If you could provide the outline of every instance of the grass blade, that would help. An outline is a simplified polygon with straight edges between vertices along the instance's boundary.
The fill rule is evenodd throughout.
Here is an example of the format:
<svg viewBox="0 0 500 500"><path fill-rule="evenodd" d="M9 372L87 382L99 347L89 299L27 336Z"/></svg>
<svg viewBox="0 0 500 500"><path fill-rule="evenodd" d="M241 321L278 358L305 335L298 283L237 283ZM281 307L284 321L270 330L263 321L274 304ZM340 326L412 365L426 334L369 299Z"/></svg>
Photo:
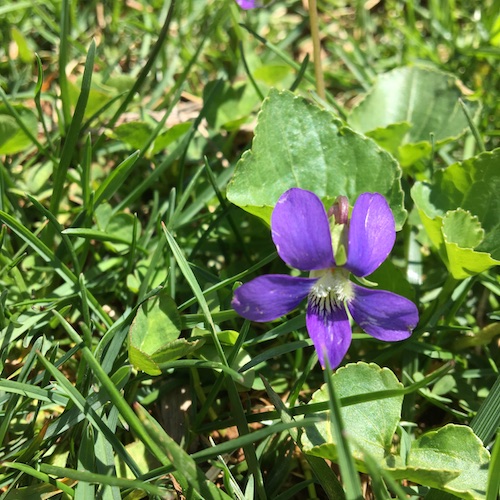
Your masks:
<svg viewBox="0 0 500 500"><path fill-rule="evenodd" d="M360 480L349 446L345 433L343 421L341 414L341 406L334 388L331 376L331 370L329 367L328 360L325 356L325 364L324 377L327 385L329 397L328 404L329 405L332 433L337 444L338 457L338 461L346 495L346 500L362 500L363 498Z"/></svg>
<svg viewBox="0 0 500 500"><path fill-rule="evenodd" d="M60 204L66 179L68 169L72 160L80 134L80 129L89 97L91 85L95 54L96 47L94 41L92 41L89 48L86 60L80 93L64 144L60 160L54 173L54 177L53 190L50 203L50 210L54 215L58 214ZM60 71L64 72L63 66ZM64 0L63 4L68 3ZM69 100L69 96L65 97Z"/></svg>
<svg viewBox="0 0 500 500"><path fill-rule="evenodd" d="M499 375L488 395L482 404L477 413L470 423L470 426L476 435L486 444L488 444L495 434L500 426L500 377Z"/></svg>

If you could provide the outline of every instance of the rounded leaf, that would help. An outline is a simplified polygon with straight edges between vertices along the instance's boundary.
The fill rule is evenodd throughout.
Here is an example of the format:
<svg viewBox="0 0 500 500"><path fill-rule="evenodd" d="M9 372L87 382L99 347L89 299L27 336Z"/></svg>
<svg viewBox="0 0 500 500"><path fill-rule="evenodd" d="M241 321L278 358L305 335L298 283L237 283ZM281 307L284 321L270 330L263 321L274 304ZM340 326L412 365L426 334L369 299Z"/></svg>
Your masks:
<svg viewBox="0 0 500 500"><path fill-rule="evenodd" d="M381 368L375 364L360 363L350 364L337 370L332 376L333 387L339 398L359 396L361 402L340 408L341 413L352 454L360 468L363 469L364 453L368 452L376 460L382 462L391 454L392 439L401 415L403 395L363 402L363 395L369 397L373 392L388 390L402 389L402 385L397 379L393 372L386 368ZM329 412L323 412L323 419L314 426L304 428L302 443L305 451L314 455L335 461L338 457L335 440L332 435ZM327 401L328 397L328 390L325 383L313 396L310 404Z"/></svg>

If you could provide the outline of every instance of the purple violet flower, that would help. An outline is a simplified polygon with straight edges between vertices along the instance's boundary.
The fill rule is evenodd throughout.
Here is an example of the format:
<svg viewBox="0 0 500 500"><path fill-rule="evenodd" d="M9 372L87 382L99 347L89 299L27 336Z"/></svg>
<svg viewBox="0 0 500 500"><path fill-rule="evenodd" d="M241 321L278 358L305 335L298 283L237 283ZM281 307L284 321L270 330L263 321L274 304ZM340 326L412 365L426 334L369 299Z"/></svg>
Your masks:
<svg viewBox="0 0 500 500"><path fill-rule="evenodd" d="M256 0L236 0L237 4L243 9L247 10L252 9L258 7L258 4Z"/></svg>
<svg viewBox="0 0 500 500"><path fill-rule="evenodd" d="M303 271L309 271L309 277L298 277L286 275L266 275L258 277L236 289L232 303L236 312L246 319L259 322L271 321L292 311L307 297L306 326L322 364L326 354L332 369L339 365L350 346L352 333L347 311L361 328L375 338L384 341L397 341L407 339L418 322L418 312L414 303L403 297L387 291L362 287L349 280L350 273L360 278L366 277L377 269L387 257L392 249L396 238L393 214L384 197L377 193L363 193L356 200L349 220L347 199L342 196L327 214L321 201L314 193L298 188L291 188L282 195L274 208L271 219L272 237L279 255L287 265Z"/></svg>

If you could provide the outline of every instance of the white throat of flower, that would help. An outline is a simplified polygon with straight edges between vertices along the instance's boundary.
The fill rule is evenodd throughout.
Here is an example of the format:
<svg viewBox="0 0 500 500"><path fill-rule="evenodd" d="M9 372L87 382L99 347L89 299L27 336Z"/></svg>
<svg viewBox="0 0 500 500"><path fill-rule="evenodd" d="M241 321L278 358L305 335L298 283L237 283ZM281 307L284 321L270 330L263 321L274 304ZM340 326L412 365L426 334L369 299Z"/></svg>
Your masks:
<svg viewBox="0 0 500 500"><path fill-rule="evenodd" d="M349 279L349 272L341 268L333 268L324 270L310 271L310 278L319 278L309 293L309 300L314 307L320 312L329 314L332 310L341 306L346 302L350 301L354 296L354 292L352 283Z"/></svg>

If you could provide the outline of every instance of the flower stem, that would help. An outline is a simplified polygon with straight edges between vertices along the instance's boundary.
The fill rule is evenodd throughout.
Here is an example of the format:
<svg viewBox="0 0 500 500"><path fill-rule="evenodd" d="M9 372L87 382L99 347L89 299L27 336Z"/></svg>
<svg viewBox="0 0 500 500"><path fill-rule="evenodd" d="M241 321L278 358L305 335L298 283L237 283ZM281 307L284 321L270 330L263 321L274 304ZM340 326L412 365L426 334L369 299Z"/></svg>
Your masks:
<svg viewBox="0 0 500 500"><path fill-rule="evenodd" d="M321 52L319 29L317 5L316 0L309 0L309 6L310 28L313 45L313 55L315 72L316 86L316 90L319 97L324 100L325 98L325 89L324 78L321 63L321 57L320 50Z"/></svg>

